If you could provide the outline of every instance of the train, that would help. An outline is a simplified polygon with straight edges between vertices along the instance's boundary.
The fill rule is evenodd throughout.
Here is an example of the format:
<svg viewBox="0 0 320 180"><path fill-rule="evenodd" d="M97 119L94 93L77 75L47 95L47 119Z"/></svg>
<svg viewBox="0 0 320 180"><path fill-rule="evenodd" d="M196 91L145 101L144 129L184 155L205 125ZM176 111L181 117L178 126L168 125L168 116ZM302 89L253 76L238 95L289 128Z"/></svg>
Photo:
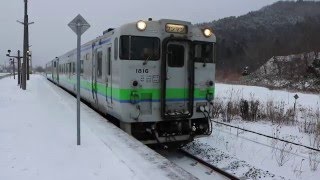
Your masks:
<svg viewBox="0 0 320 180"><path fill-rule="evenodd" d="M153 20L149 18L148 20L141 20L123 25L117 28L110 28L102 33L102 35L93 40L81 45L80 72L80 89L81 99L89 103L92 107L100 112L116 119L120 128L145 144L176 144L183 145L197 138L210 135L212 131L210 116L214 98L215 84L216 44L216 37L212 29L195 25L190 22L170 19ZM74 49L49 61L46 65L46 77L50 81L74 94L76 93L76 54L78 50Z"/></svg>

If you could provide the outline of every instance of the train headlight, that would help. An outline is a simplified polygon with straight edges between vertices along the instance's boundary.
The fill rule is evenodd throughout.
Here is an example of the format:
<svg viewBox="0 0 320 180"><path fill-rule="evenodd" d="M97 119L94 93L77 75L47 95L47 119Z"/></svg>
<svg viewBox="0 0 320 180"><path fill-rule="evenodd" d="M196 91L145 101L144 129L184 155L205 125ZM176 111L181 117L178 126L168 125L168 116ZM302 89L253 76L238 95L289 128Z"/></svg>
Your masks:
<svg viewBox="0 0 320 180"><path fill-rule="evenodd" d="M140 20L142 21L138 21L136 25L137 25L137 29L141 31L144 31L146 29L147 25L144 21Z"/></svg>
<svg viewBox="0 0 320 180"><path fill-rule="evenodd" d="M211 37L212 35L213 34L211 29L207 28L203 30L203 33L205 37Z"/></svg>

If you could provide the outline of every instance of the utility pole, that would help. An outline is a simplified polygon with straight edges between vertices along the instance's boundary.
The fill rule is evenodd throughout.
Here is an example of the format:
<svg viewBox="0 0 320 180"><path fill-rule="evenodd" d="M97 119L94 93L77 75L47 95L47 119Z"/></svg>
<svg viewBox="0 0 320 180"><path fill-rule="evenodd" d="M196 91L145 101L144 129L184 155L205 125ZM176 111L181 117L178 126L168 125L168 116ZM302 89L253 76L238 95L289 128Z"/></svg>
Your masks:
<svg viewBox="0 0 320 180"><path fill-rule="evenodd" d="M21 65L20 54L20 50L18 50L18 55L17 53L18 59L18 86L19 84L21 88L20 82L21 84L21 71L20 73L21 69Z"/></svg>
<svg viewBox="0 0 320 180"><path fill-rule="evenodd" d="M15 57L17 59L18 67L18 85L20 85L20 89L22 87L21 84L22 80L21 80L23 72L22 74L21 69L21 58L24 58L20 56L20 50L18 50L17 54L19 55L15 56L11 56L11 54L10 56L11 50L8 50L8 54L6 54L6 56L12 58L12 60L14 67L13 66L14 75L15 77L15 68L14 61Z"/></svg>
<svg viewBox="0 0 320 180"><path fill-rule="evenodd" d="M26 70L27 80L29 80L29 57L27 52L29 51L29 29L28 24L29 26L28 13L28 0L24 0L25 4L25 8L24 23L24 57L26 58L24 62L27 64L25 64L26 66Z"/></svg>
<svg viewBox="0 0 320 180"><path fill-rule="evenodd" d="M27 55L28 48L27 46L28 40L28 34L27 36L28 30L28 16L27 12L28 8L27 2L28 4L28 0L24 0L24 18L24 24L23 22L24 28L24 32L23 49L23 55L22 72L22 89L25 90L26 90L26 84L27 86L26 79L27 81L26 72L28 58Z"/></svg>
<svg viewBox="0 0 320 180"><path fill-rule="evenodd" d="M14 78L15 80L15 64L14 60L16 59L12 58L13 72Z"/></svg>
<svg viewBox="0 0 320 180"><path fill-rule="evenodd" d="M26 82L27 78L29 81L29 57L28 53L29 47L29 32L28 27L29 25L35 23L33 22L29 23L28 16L28 0L24 0L24 22L16 21L24 25L24 32L23 49L23 56L22 71L22 76L21 81L22 89L25 90L26 90Z"/></svg>

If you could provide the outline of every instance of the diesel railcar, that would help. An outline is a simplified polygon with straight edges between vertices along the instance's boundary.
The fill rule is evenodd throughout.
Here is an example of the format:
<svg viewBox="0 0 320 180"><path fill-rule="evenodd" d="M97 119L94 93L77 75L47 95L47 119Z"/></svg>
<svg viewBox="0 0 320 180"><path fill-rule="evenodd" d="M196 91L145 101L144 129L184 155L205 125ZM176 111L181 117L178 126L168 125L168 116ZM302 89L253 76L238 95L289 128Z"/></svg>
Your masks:
<svg viewBox="0 0 320 180"><path fill-rule="evenodd" d="M146 144L186 143L191 141L195 138L211 134L210 110L214 96L215 74L215 53L216 37L210 28L201 28L188 22L175 20L163 19L155 21L150 19L146 21L140 21L123 25L115 29L109 29L97 38L81 46L81 86L80 92L82 99L89 103L96 109L119 120L120 128ZM76 93L76 48L48 62L46 66L46 75L49 80L71 92Z"/></svg>

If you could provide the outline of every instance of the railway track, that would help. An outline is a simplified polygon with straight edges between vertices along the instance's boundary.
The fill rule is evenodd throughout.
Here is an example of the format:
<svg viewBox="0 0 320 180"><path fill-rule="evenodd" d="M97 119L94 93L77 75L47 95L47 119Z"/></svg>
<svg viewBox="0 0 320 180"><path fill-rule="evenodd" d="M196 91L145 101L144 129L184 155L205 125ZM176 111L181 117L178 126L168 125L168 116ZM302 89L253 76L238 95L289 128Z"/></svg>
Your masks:
<svg viewBox="0 0 320 180"><path fill-rule="evenodd" d="M181 149L174 152L170 152L161 150L157 150L158 154L159 153L178 166L179 166L196 177L202 180L210 179L219 180L237 180L241 179L237 177L201 159L197 157L182 149Z"/></svg>

